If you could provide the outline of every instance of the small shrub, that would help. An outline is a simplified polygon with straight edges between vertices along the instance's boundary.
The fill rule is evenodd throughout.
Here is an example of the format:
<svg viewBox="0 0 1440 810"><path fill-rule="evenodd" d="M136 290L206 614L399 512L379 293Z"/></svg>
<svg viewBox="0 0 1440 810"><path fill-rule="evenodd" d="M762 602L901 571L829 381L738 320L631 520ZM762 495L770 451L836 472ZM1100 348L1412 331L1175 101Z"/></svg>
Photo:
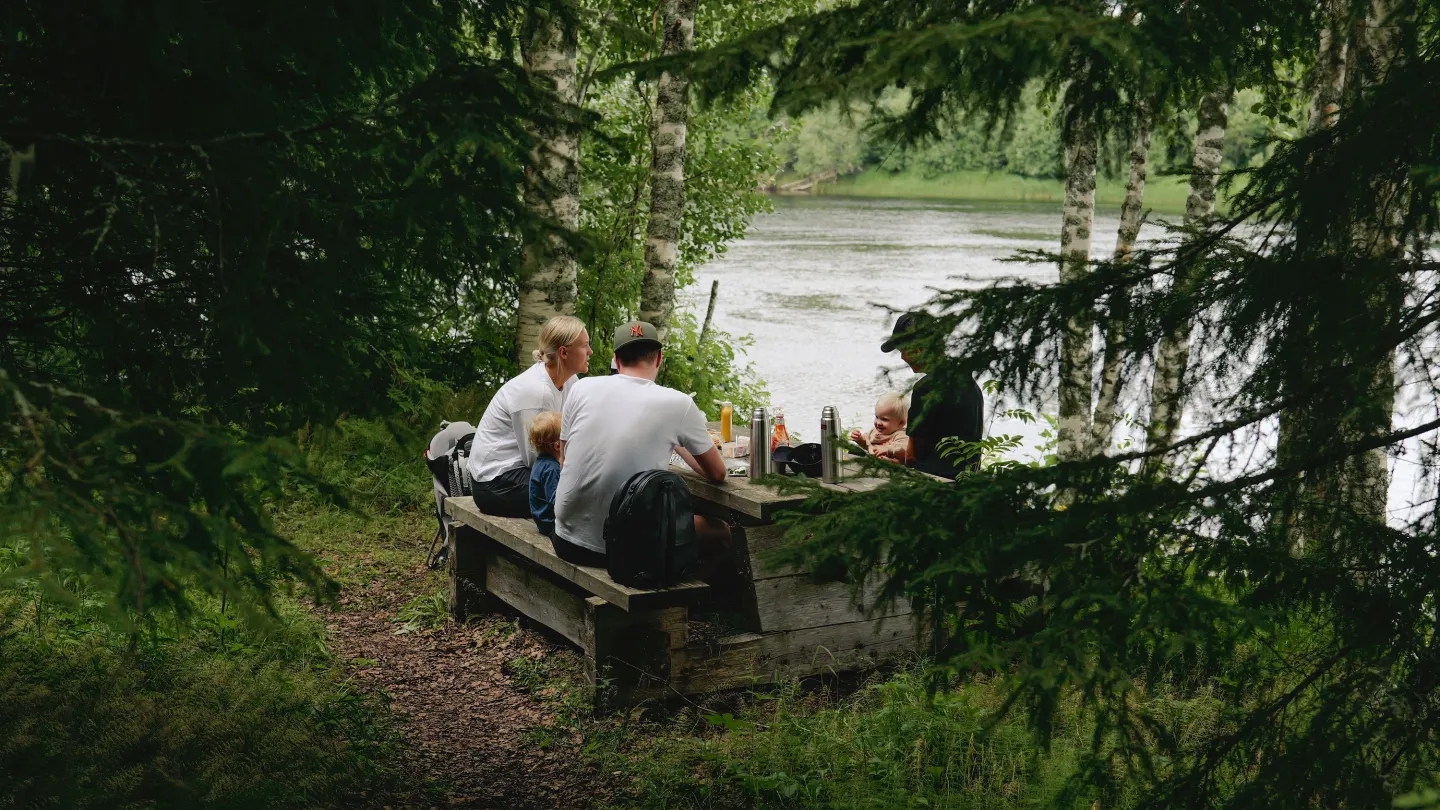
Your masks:
<svg viewBox="0 0 1440 810"><path fill-rule="evenodd" d="M395 631L396 635L441 628L449 621L448 591L441 590L431 594L418 596L405 603L397 612L392 621L400 625Z"/></svg>

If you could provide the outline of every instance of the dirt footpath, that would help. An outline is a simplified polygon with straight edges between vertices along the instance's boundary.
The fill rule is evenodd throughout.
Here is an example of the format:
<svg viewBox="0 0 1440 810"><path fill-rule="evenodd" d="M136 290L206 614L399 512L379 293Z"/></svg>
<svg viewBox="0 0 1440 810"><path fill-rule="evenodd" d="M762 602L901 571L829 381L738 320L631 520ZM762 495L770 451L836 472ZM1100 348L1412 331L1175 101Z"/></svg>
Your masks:
<svg viewBox="0 0 1440 810"><path fill-rule="evenodd" d="M418 775L435 786L434 806L504 810L590 808L617 793L616 776L599 773L582 758L583 735L574 722L574 702L564 702L566 677L579 666L578 656L500 616L483 617L463 626L432 620L430 628L398 633L397 615L409 600L437 591L437 579L422 568L423 547L418 547L414 571L382 573L360 593L347 593L324 617L332 633L331 646L366 692L387 694L411 751L407 759Z"/></svg>

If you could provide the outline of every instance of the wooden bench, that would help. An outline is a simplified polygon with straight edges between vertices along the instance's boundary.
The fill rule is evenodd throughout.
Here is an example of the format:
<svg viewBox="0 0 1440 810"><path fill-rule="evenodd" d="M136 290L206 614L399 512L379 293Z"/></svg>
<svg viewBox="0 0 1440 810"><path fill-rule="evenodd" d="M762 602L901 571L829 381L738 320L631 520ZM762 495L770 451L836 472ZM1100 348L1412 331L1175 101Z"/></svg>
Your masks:
<svg viewBox="0 0 1440 810"><path fill-rule="evenodd" d="M688 607L704 600L710 587L698 580L659 590L631 589L612 580L605 569L575 565L557 557L549 540L538 533L532 520L492 516L480 512L469 497L447 498L444 511L453 520L449 558L451 579L450 606L457 621L489 608L488 600L498 600L576 644L584 652L587 678L597 687L597 703L621 705L661 693L671 676L671 651L685 645Z"/></svg>
<svg viewBox="0 0 1440 810"><path fill-rule="evenodd" d="M712 587L696 581L661 590L630 589L613 581L604 569L574 565L558 558L531 521L480 514L470 498L448 498L445 512L452 520L450 560L452 612L457 620L492 608L494 599L546 626L578 646L584 654L586 676L596 688L596 706L616 706L669 696L698 694L780 680L863 669L915 649L917 633L909 604L875 605L878 583L868 583L857 596L849 584L815 581L805 570L767 566L766 553L781 542L782 531L770 522L776 513L801 501L738 478L716 486L685 469L676 469L691 489L697 512L725 519L735 527L736 568ZM864 490L877 482L862 480L841 484L842 489ZM718 624L698 619L724 617Z"/></svg>

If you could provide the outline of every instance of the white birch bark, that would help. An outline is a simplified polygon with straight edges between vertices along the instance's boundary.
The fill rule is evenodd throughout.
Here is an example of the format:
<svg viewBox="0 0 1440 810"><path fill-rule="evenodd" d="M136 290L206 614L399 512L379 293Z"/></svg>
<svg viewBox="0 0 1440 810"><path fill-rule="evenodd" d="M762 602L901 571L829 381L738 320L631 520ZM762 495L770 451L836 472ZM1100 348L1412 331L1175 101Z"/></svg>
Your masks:
<svg viewBox="0 0 1440 810"><path fill-rule="evenodd" d="M1350 40L1353 32L1346 0L1326 0L1327 25L1319 34L1315 71L1312 82L1308 121L1309 131L1315 132L1335 125L1339 119L1341 105L1345 94L1348 64L1354 56ZM1304 408L1288 408L1280 413L1276 459L1278 464L1287 465L1294 461L1297 454L1296 446L1304 423L1313 419L1313 414ZM1295 513L1287 515L1288 521L1286 528L1292 553L1304 554L1307 536L1314 532L1314 516L1303 504ZM1327 489L1324 475L1312 472L1300 475L1299 486L1301 501L1314 500Z"/></svg>
<svg viewBox="0 0 1440 810"><path fill-rule="evenodd" d="M659 79L655 120L652 137L652 163L651 200L645 252L646 271L642 284L639 318L654 324L661 340L665 340L672 321L675 303L675 282L685 206L685 159L689 98L687 77L665 70ZM664 31L662 55L668 56L692 50L697 0L665 0L663 9Z"/></svg>
<svg viewBox="0 0 1440 810"><path fill-rule="evenodd" d="M573 314L576 297L577 262L574 251L560 235L552 233L528 241L523 250L517 317L517 357L520 367L528 366L544 322L559 314ZM579 224L580 191L578 133L568 125L547 125L534 133L538 139L526 171L525 203L531 212L573 232ZM576 92L576 49L574 39L554 17L540 21L522 50L526 69L539 80L548 82L562 103L574 103Z"/></svg>
<svg viewBox="0 0 1440 810"><path fill-rule="evenodd" d="M1373 0L1356 42L1356 79L1362 87L1383 81L1390 68L1402 58L1401 43L1403 0ZM1406 211L1408 189L1404 180L1381 179L1376 189L1379 205L1372 215L1357 221L1353 235L1357 248L1375 258L1395 260L1403 256L1400 234ZM1388 453L1384 448L1376 448L1346 461L1341 487L1348 505L1359 513L1381 522L1385 519L1389 485ZM1368 423L1354 425L1345 438L1356 441L1388 433L1391 427L1396 390L1396 359L1393 351L1376 364L1373 374L1372 400L1363 411L1370 415ZM1397 280L1379 285L1371 302L1376 318L1385 317L1403 304L1403 292Z"/></svg>
<svg viewBox="0 0 1440 810"><path fill-rule="evenodd" d="M1074 125L1067 135L1065 154L1066 169L1059 273L1061 284L1082 279L1088 274L1093 226L1098 139L1092 124L1082 120ZM1061 460L1075 460L1084 456L1089 446L1093 364L1093 312L1075 314L1068 319L1062 338L1060 358L1059 398L1057 434L1057 454Z"/></svg>
<svg viewBox="0 0 1440 810"><path fill-rule="evenodd" d="M1327 26L1320 32L1318 50L1309 111L1309 130L1315 131L1331 126L1337 121L1345 86L1350 27L1347 22L1348 16L1346 0L1326 0Z"/></svg>
<svg viewBox="0 0 1440 810"><path fill-rule="evenodd" d="M1224 138L1228 124L1228 105L1232 91L1227 85L1205 94L1199 104L1192 171L1184 221L1187 228L1204 228L1213 217ZM1151 408L1146 438L1148 450L1168 444L1174 439L1183 415L1185 378L1190 354L1193 321L1187 318L1174 326L1170 332L1162 337L1156 351L1154 375L1151 390ZM1191 264L1177 271L1172 289L1183 294L1197 281L1195 267ZM1153 456L1146 465L1152 475L1162 468L1163 460Z"/></svg>
<svg viewBox="0 0 1440 810"><path fill-rule="evenodd" d="M1124 332L1128 315L1129 290L1117 290L1111 297L1105 333L1104 353L1099 394L1092 423L1092 454L1107 453L1113 438L1114 426L1118 418L1118 402L1123 383L1122 375L1125 346ZM1117 242L1112 261L1118 264L1127 263L1132 256L1143 220L1143 193L1148 174L1148 160L1153 122L1148 108L1144 103L1137 105L1136 130L1129 157L1129 172L1117 236Z"/></svg>

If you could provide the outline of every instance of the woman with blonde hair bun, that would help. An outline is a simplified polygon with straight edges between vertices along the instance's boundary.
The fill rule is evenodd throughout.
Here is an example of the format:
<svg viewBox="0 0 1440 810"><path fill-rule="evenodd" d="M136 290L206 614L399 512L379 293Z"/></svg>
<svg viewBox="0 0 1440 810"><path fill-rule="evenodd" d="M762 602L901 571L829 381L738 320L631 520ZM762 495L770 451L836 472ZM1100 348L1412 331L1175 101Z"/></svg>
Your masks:
<svg viewBox="0 0 1440 810"><path fill-rule="evenodd" d="M584 323L572 316L562 315L549 319L542 327L537 348L532 352L535 364L504 384L489 403L478 425L467 465L472 478L475 504L483 512L497 516L530 517L528 495L530 471L536 457L529 441L531 422L539 413L562 410L568 384L576 374L587 371L592 350Z"/></svg>

